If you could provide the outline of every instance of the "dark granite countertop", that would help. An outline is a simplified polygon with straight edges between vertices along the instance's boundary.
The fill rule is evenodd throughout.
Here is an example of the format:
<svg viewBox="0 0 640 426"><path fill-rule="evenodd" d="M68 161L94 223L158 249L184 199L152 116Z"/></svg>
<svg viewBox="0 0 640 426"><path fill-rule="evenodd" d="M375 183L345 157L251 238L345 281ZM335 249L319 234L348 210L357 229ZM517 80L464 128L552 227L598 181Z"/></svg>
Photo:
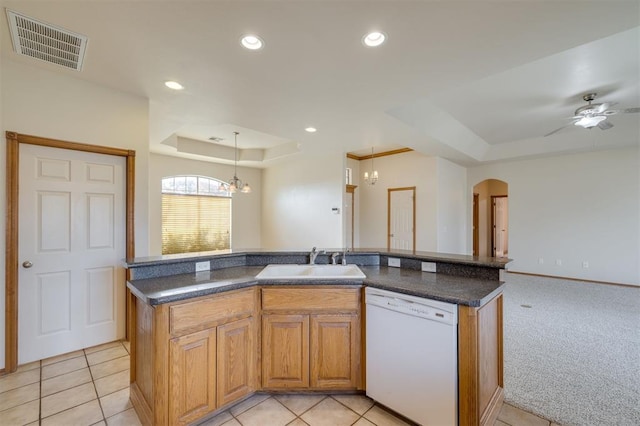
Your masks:
<svg viewBox="0 0 640 426"><path fill-rule="evenodd" d="M361 266L360 268L367 277L364 281L364 285L410 295L462 305L478 307L483 305L501 292L504 283L500 281L455 276L404 269L379 266Z"/></svg>
<svg viewBox="0 0 640 426"><path fill-rule="evenodd" d="M241 266L223 269L129 281L127 285L134 295L150 305L157 305L258 285L325 285L329 284L348 285L364 285L416 296L462 305L477 307L481 306L502 291L503 283L499 281L437 274L383 266L359 266L367 277L362 281L346 281L320 280L306 281L258 280L254 277L262 270L264 266Z"/></svg>

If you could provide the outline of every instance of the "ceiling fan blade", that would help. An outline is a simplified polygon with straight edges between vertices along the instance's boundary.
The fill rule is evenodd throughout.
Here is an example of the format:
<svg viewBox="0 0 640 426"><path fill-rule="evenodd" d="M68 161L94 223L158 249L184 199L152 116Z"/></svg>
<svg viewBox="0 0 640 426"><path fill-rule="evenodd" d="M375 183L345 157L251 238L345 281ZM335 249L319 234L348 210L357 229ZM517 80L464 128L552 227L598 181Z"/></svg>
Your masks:
<svg viewBox="0 0 640 426"><path fill-rule="evenodd" d="M576 121L574 121L565 125L550 132L544 135L543 137L547 137L552 135L572 125L574 125Z"/></svg>
<svg viewBox="0 0 640 426"><path fill-rule="evenodd" d="M631 108L616 110L608 110L603 113L607 116L612 115L618 114L635 113L639 113L640 111L640 107L633 107L635 108Z"/></svg>
<svg viewBox="0 0 640 426"><path fill-rule="evenodd" d="M605 130L609 129L613 127L613 124L611 123L607 120L603 120L597 125L601 130Z"/></svg>
<svg viewBox="0 0 640 426"><path fill-rule="evenodd" d="M601 113L605 111L609 108L615 104L613 103L603 103L599 105L597 109L597 113Z"/></svg>

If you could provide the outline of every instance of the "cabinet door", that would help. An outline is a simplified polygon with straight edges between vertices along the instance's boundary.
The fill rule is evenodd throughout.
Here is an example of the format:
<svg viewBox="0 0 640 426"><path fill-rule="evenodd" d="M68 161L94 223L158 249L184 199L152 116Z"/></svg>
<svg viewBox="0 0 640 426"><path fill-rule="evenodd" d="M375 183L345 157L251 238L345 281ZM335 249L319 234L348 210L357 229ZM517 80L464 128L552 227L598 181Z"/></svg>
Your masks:
<svg viewBox="0 0 640 426"><path fill-rule="evenodd" d="M256 386L256 350L254 318L250 317L218 326L217 331L217 401L219 407L236 400L254 391Z"/></svg>
<svg viewBox="0 0 640 426"><path fill-rule="evenodd" d="M269 315L262 316L263 337L262 352L263 386L267 388L305 388L309 386L309 315Z"/></svg>
<svg viewBox="0 0 640 426"><path fill-rule="evenodd" d="M330 388L334 389L345 388L356 388L358 379L358 369L360 361L359 340L359 323L357 314L346 315L329 314L325 315L311 315L311 322L310 346L311 350L310 366L311 370L311 388Z"/></svg>
<svg viewBox="0 0 640 426"><path fill-rule="evenodd" d="M170 340L169 368L170 372L169 379L169 416L171 424L186 424L214 410L216 406L215 391L216 345L216 330L214 328L176 338Z"/></svg>

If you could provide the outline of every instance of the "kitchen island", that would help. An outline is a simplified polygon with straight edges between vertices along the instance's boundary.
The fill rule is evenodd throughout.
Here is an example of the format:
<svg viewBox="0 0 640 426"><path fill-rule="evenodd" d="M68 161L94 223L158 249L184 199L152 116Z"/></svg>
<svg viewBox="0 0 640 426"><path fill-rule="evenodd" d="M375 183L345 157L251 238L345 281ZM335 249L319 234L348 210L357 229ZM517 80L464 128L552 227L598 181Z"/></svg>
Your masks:
<svg viewBox="0 0 640 426"><path fill-rule="evenodd" d="M347 254L347 262L358 264L366 276L363 280L318 280L308 281L258 280L254 277L269 263L308 263L308 253L253 251L133 259L127 262L131 279L127 285L130 291L131 384L131 400L144 424L187 424L217 413L259 391L283 391L362 392L367 388L363 371L366 363L364 327L365 323L363 287L368 286L458 304L458 418L461 425L492 424L502 403L502 286L499 275L507 260L474 258L470 256L393 252L370 249ZM437 273L421 272L422 262L435 264ZM211 270L196 272L196 263L209 262ZM329 256L319 255L317 263L329 263ZM401 268L388 267L390 257Z"/></svg>

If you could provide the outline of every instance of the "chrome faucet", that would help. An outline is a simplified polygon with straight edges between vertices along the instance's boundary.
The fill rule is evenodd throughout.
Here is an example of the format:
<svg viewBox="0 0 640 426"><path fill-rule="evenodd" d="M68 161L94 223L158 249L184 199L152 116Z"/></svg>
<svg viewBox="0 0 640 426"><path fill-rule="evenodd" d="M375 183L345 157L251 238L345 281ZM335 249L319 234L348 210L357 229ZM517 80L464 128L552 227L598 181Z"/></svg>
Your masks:
<svg viewBox="0 0 640 426"><path fill-rule="evenodd" d="M337 265L336 258L341 254L338 252L334 252L331 256L331 264L333 265Z"/></svg>
<svg viewBox="0 0 640 426"><path fill-rule="evenodd" d="M309 258L309 263L310 265L314 265L317 257L320 253L324 253L324 250L318 251L317 252L316 247L313 247L310 253Z"/></svg>
<svg viewBox="0 0 640 426"><path fill-rule="evenodd" d="M347 265L347 261L346 254L348 252L348 248L346 248L343 250L342 257L342 265Z"/></svg>

